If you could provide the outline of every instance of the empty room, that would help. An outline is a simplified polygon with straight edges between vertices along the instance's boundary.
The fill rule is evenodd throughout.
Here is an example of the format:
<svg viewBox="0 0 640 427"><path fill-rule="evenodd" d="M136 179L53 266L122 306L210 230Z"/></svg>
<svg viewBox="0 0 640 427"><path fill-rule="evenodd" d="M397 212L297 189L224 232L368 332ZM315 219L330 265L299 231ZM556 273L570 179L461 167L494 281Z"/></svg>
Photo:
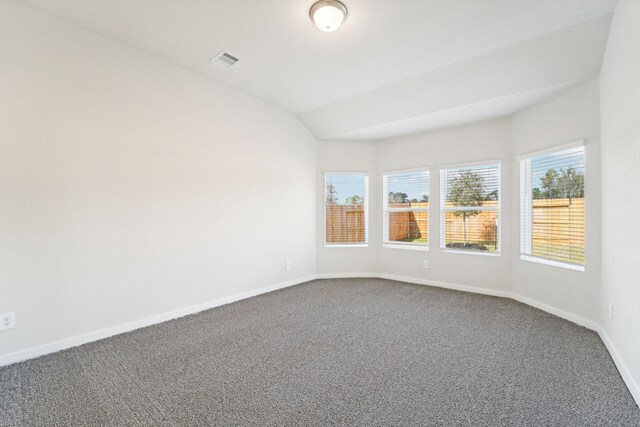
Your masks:
<svg viewBox="0 0 640 427"><path fill-rule="evenodd" d="M0 0L0 426L640 426L640 118L640 0Z"/></svg>

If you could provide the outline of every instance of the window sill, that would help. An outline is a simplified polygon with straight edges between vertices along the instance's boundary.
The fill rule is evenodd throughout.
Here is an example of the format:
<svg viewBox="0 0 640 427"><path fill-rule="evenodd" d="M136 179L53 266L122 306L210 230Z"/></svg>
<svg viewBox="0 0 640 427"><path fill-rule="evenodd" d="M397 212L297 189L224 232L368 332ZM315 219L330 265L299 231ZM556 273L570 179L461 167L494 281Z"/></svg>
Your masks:
<svg viewBox="0 0 640 427"><path fill-rule="evenodd" d="M397 249L405 250L422 251L429 251L429 246L424 245L420 246L416 245L408 245L398 244L388 243L384 243L382 248Z"/></svg>
<svg viewBox="0 0 640 427"><path fill-rule="evenodd" d="M357 244L353 243L355 244L325 244L324 247L327 248L362 248L370 246L366 243L362 244Z"/></svg>
<svg viewBox="0 0 640 427"><path fill-rule="evenodd" d="M520 260L542 264L562 268L577 271L585 271L585 266L573 264L541 258L528 255L521 255Z"/></svg>
<svg viewBox="0 0 640 427"><path fill-rule="evenodd" d="M496 257L500 257L502 253L498 252L485 252L469 250L458 250L443 248L441 248L441 252L448 253L462 254L469 255L476 255L483 256Z"/></svg>

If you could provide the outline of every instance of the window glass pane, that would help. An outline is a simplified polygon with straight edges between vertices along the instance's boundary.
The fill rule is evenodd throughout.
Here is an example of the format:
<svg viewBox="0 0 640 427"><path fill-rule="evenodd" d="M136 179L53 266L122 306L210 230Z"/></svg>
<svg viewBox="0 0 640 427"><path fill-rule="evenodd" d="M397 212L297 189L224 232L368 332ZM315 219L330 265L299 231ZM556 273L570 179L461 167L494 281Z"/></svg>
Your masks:
<svg viewBox="0 0 640 427"><path fill-rule="evenodd" d="M498 251L498 211L446 211L445 216L445 247L451 249L472 250L491 253Z"/></svg>
<svg viewBox="0 0 640 427"><path fill-rule="evenodd" d="M428 170L390 174L384 176L384 187L385 233L384 238L386 243L420 246L428 246L429 174Z"/></svg>
<svg viewBox="0 0 640 427"><path fill-rule="evenodd" d="M422 172L400 173L387 176L388 207L410 207L410 205L420 203L428 203L429 185L428 176L428 172Z"/></svg>
<svg viewBox="0 0 640 427"><path fill-rule="evenodd" d="M441 219L441 247L448 249L492 253L499 253L500 245L499 239L500 199L500 164L445 169L441 173Z"/></svg>
<svg viewBox="0 0 640 427"><path fill-rule="evenodd" d="M584 214L584 146L530 158L531 178L527 196L531 198L530 225L525 229L530 235L531 245L528 255L573 264L584 265L585 230Z"/></svg>
<svg viewBox="0 0 640 427"><path fill-rule="evenodd" d="M366 243L366 223L367 187L368 181L366 176L346 175L326 175L325 180L325 216L326 244L361 244Z"/></svg>
<svg viewBox="0 0 640 427"><path fill-rule="evenodd" d="M446 206L451 207L458 206L463 207L484 206L489 201L497 201L499 193L499 165L488 165L490 166L472 167L446 170Z"/></svg>
<svg viewBox="0 0 640 427"><path fill-rule="evenodd" d="M388 242L399 243L409 243L423 245L428 245L428 211L410 211L406 212L388 212ZM428 203L419 203L424 206L428 208Z"/></svg>

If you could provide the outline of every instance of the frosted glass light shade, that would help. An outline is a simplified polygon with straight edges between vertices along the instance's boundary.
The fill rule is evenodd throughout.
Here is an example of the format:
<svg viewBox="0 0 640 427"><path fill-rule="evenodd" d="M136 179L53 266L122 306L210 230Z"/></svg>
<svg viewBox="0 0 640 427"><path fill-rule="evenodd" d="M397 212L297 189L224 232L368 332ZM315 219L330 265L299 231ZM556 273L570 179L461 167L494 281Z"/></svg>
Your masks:
<svg viewBox="0 0 640 427"><path fill-rule="evenodd" d="M310 16L312 20L319 29L324 32L332 32L336 30L341 26L347 15L347 10L344 4L336 0L320 0L313 5L310 10Z"/></svg>

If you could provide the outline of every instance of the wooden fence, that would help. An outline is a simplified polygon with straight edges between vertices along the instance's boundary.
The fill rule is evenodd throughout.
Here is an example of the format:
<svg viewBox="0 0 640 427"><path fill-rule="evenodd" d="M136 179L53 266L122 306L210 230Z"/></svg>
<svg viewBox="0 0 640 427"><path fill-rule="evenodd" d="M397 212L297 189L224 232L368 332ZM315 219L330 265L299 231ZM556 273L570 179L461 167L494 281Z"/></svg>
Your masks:
<svg viewBox="0 0 640 427"><path fill-rule="evenodd" d="M344 243L364 243L365 239L364 212L364 206L336 205L330 205L326 207L326 242L335 244Z"/></svg>
<svg viewBox="0 0 640 427"><path fill-rule="evenodd" d="M467 216L465 222L464 217L453 213L457 211L447 211L445 214L445 243L462 243L466 242L483 244L490 249L497 249L497 211L472 211L477 214L471 216ZM483 203L483 207L498 207L498 201L487 201ZM453 206L447 203L448 208ZM466 239L465 236L465 228L466 230Z"/></svg>
<svg viewBox="0 0 640 427"><path fill-rule="evenodd" d="M388 237L390 241L412 241L416 239L422 239L428 242L428 224L429 212L428 211L402 212L389 212L389 220ZM420 203L398 204L389 204L390 208L428 208L429 202L422 202Z"/></svg>
<svg viewBox="0 0 640 427"><path fill-rule="evenodd" d="M584 199L544 199L533 201L533 234L532 238L533 254L578 263L584 261ZM328 243L343 243L364 242L364 208L360 206L351 206L335 205L326 207L326 237ZM429 239L428 226L429 214L427 210L416 212L389 212L389 241L411 241L415 239ZM489 246L497 244L497 213L493 211L478 211L478 215L466 218L466 241L471 242L479 242ZM445 214L445 230L447 243L464 241L464 219L450 211ZM430 203L395 204L390 207L413 207L428 208ZM483 206L498 205L495 201L485 202Z"/></svg>
<svg viewBox="0 0 640 427"><path fill-rule="evenodd" d="M585 225L584 218L584 198L579 199L542 199L533 201L532 230L532 255L540 256L573 263L584 263L584 245L585 241L584 230Z"/></svg>

